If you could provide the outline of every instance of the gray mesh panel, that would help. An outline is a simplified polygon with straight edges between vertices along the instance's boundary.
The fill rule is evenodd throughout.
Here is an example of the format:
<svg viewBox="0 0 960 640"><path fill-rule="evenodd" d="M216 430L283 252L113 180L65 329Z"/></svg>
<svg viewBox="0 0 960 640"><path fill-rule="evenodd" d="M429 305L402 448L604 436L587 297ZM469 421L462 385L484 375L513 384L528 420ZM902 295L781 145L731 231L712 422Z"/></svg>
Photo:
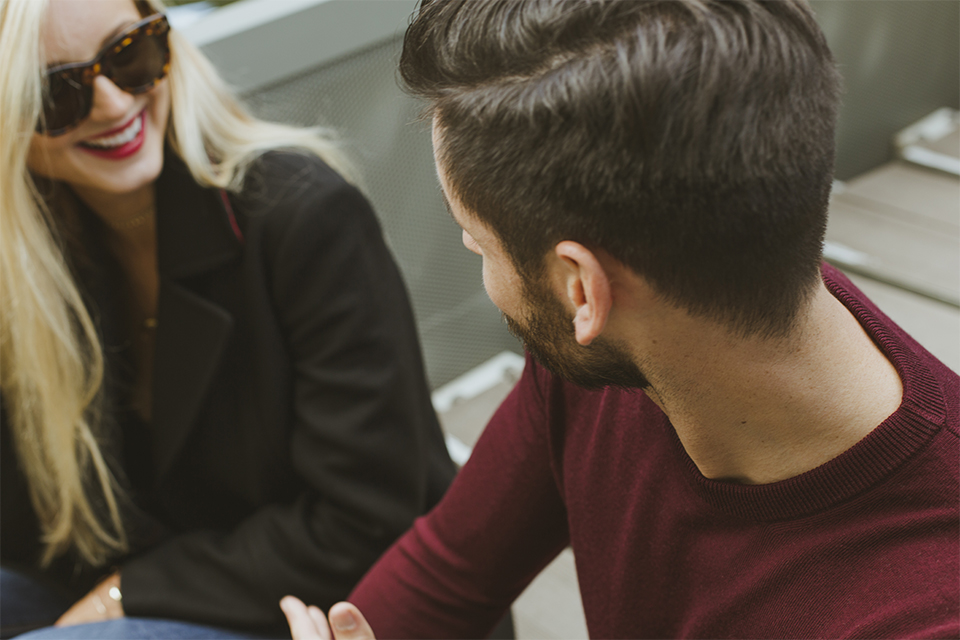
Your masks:
<svg viewBox="0 0 960 640"><path fill-rule="evenodd" d="M401 40L392 39L363 51L258 90L245 97L255 113L264 119L300 125L321 125L334 128L343 140L347 154L361 171L362 187L372 202L410 290L423 345L430 384L434 389L505 349L521 351L517 341L506 331L497 309L488 299L482 287L480 258L463 248L459 229L449 217L441 200L433 162L429 129L425 123L417 122L418 104L399 90L394 74Z"/></svg>
<svg viewBox="0 0 960 640"><path fill-rule="evenodd" d="M896 132L941 107L960 108L960 4L954 0L895 1L881 0L862 0L855 2L839 2L831 0L815 0L811 3L839 65L845 86L837 135L837 179L848 180L892 158L891 139Z"/></svg>

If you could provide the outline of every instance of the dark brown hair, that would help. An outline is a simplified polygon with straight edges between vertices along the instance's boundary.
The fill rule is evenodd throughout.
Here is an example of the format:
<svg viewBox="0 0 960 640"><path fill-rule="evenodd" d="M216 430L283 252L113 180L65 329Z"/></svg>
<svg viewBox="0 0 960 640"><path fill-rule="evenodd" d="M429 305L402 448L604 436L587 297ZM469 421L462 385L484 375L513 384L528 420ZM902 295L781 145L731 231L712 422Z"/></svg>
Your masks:
<svg viewBox="0 0 960 640"><path fill-rule="evenodd" d="M741 334L785 335L817 280L832 175L839 78L828 46L808 6L799 2L683 0L424 0L405 36L400 72L409 92L424 98L443 135L439 156L455 196L469 211L496 233L524 277L539 275L546 252L565 238L605 251L643 276L665 299L698 315L722 321Z"/></svg>

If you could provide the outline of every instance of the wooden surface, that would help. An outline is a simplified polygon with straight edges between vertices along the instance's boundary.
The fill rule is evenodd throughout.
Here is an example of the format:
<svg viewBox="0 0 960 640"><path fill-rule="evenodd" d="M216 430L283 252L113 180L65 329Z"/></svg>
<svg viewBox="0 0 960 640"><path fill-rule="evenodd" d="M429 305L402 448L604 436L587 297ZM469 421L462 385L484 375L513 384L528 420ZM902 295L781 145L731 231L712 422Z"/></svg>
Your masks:
<svg viewBox="0 0 960 640"><path fill-rule="evenodd" d="M855 250L862 258L847 262L835 261L841 267L906 290L960 307L960 178L896 160L851 181L835 192L831 202L827 241Z"/></svg>
<svg viewBox="0 0 960 640"><path fill-rule="evenodd" d="M916 224L912 221L889 216L882 211L835 199L831 209L831 217L827 239L861 253L866 259L840 266L925 296L956 305L960 304L960 257L956 249L960 237L953 233L937 232Z"/></svg>

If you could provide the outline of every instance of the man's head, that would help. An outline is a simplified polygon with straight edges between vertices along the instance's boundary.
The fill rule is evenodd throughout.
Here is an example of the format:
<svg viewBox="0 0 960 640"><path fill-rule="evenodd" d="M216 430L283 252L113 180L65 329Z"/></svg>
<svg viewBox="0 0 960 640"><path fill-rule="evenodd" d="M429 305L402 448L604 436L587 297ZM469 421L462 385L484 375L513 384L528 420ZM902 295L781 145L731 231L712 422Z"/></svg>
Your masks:
<svg viewBox="0 0 960 640"><path fill-rule="evenodd" d="M633 360L633 356L623 343L597 335L589 338L589 348L584 348L573 328L574 320L565 306L557 297L546 276L530 277L519 273L501 241L489 227L464 210L448 182L443 163L437 162L438 175L446 204L451 215L462 228L464 246L482 257L484 287L491 299L501 311L510 330L545 367L564 378L587 388L599 388L610 385L632 388L650 387L648 380ZM581 262L589 262L593 273L603 270L591 252L573 242L561 242L555 248L555 255ZM434 149L443 148L440 130L434 126ZM584 295L598 287L581 286Z"/></svg>
<svg viewBox="0 0 960 640"><path fill-rule="evenodd" d="M529 293L542 286L544 257L565 239L610 256L643 278L666 301L696 316L718 321L742 336L787 336L817 280L833 163L833 136L840 83L829 49L807 5L790 2L639 0L425 0L406 35L400 71L411 93L427 98L435 129L435 148L450 196L499 239Z"/></svg>

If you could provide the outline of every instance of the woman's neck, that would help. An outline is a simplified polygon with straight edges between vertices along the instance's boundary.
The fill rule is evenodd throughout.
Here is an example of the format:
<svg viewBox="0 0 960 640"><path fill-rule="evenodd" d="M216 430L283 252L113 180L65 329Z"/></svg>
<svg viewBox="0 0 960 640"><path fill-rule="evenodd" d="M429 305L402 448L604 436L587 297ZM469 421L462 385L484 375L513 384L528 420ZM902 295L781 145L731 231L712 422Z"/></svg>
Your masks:
<svg viewBox="0 0 960 640"><path fill-rule="evenodd" d="M125 280L126 288L125 296L129 343L132 347L136 370L131 391L131 402L142 418L148 422L151 415L152 396L150 390L152 381L154 338L153 329L157 322L159 299L159 274L157 260L157 242L155 212L155 189L152 183L137 191L120 195L74 188L76 194L105 224L105 242L116 258Z"/></svg>
<svg viewBox="0 0 960 640"><path fill-rule="evenodd" d="M113 239L124 245L141 245L145 243L153 244L155 240L155 227L154 223L155 207L155 192L154 183L150 183L135 191L122 194L105 192L100 190L74 187L73 189L79 199L83 201L112 232Z"/></svg>

